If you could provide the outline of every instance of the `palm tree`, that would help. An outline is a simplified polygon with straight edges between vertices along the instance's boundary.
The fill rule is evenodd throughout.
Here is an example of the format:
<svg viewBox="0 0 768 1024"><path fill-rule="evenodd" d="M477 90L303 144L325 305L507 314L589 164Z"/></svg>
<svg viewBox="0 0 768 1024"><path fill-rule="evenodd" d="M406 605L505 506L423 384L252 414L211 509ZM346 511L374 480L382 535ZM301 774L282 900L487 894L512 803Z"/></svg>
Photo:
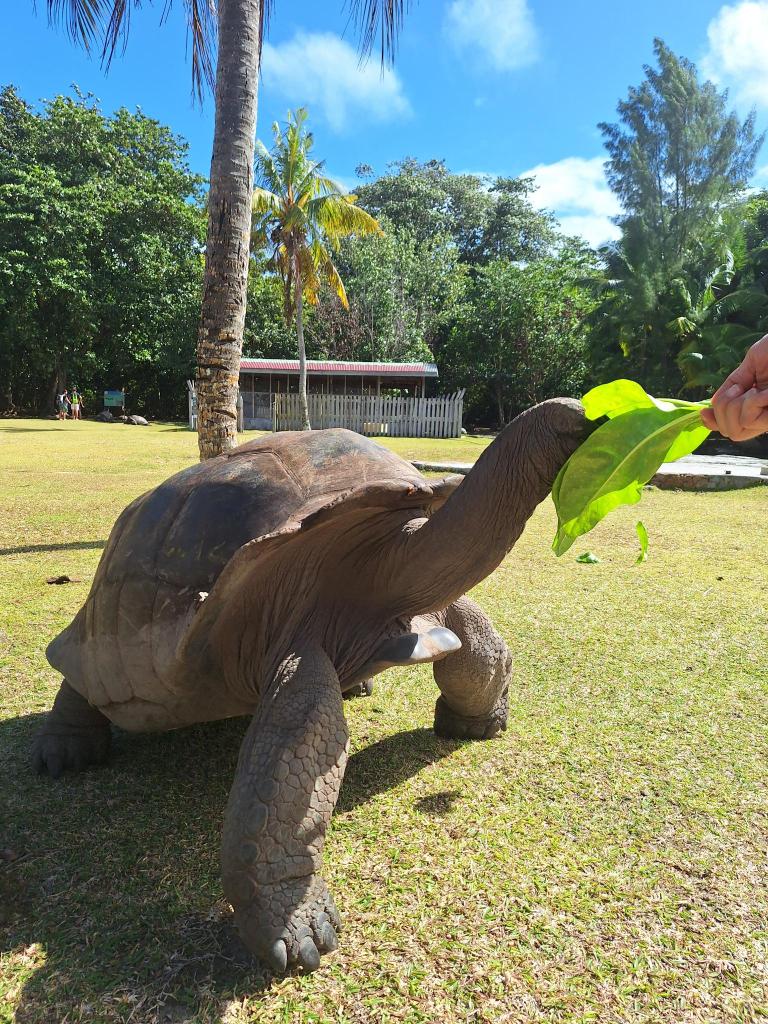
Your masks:
<svg viewBox="0 0 768 1024"><path fill-rule="evenodd" d="M293 115L289 112L285 131L276 121L273 125L274 144L271 152L257 140L257 170L262 184L253 192L254 236L267 240L272 247L272 264L282 280L284 313L288 326L295 318L300 368L299 387L303 429L310 430L306 386L306 357L303 330L303 302L317 303L322 283L326 283L336 294L346 309L348 305L345 287L331 256L344 237L383 234L377 220L355 205L355 197L343 193L339 185L323 174L323 163L310 159L314 136L304 129L308 111L300 107Z"/></svg>
<svg viewBox="0 0 768 1024"><path fill-rule="evenodd" d="M215 84L216 109L208 210L209 214L205 272L197 353L198 429L201 460L236 446L236 408L246 302L259 70L264 26L274 0L207 0L183 0L191 39L193 87L201 96L204 82L213 83L213 40L218 30ZM89 50L102 38L102 59L108 66L119 43L126 43L131 13L142 6L142 0L45 0L50 19L63 22L72 38ZM358 28L363 56L370 53L378 35L382 62L392 59L402 20L412 0L349 0L350 16ZM164 13L173 1L165 0Z"/></svg>

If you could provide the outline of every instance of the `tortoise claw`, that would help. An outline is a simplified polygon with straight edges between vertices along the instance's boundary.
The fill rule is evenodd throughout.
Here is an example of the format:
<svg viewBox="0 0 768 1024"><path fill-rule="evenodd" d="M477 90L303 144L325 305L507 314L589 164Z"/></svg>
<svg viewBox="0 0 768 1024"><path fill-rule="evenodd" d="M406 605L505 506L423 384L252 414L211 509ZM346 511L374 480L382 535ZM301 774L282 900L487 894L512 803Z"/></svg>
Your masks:
<svg viewBox="0 0 768 1024"><path fill-rule="evenodd" d="M278 939L272 945L264 954L264 958L272 971L278 974L283 974L286 970L288 957L286 944L282 939Z"/></svg>
<svg viewBox="0 0 768 1024"><path fill-rule="evenodd" d="M318 969L320 965L320 954L312 938L308 936L300 941L297 960L298 965L308 972L312 972Z"/></svg>

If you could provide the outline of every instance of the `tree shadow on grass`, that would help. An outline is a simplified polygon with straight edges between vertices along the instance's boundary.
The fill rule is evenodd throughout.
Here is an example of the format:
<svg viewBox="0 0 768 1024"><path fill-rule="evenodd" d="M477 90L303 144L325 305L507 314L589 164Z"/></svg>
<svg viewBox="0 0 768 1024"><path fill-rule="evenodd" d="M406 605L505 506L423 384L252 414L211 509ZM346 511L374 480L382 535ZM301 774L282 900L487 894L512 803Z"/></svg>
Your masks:
<svg viewBox="0 0 768 1024"><path fill-rule="evenodd" d="M32 427L12 426L2 425L2 432L24 433L39 432L48 432L60 430L59 426L55 426L52 424L48 426Z"/></svg>
<svg viewBox="0 0 768 1024"><path fill-rule="evenodd" d="M44 716L32 715L0 722L0 943L13 954L23 986L15 1020L20 1024L44 1024L65 1019L73 1024L127 1021L156 1024L166 1021L218 1021L230 1000L269 989L273 980L269 970L249 955L233 931L230 909L222 897L218 861L221 821L247 719L236 719L163 734L132 735L116 732L110 765L56 781L34 775L28 766L29 745ZM438 739L429 729L415 729L382 740L350 757L338 810L343 814L455 750L457 743Z"/></svg>
<svg viewBox="0 0 768 1024"><path fill-rule="evenodd" d="M100 549L104 548L106 544L106 540L95 540L93 541L85 541L45 544L22 545L8 548L0 548L0 556L29 553L35 553L72 550L77 550Z"/></svg>

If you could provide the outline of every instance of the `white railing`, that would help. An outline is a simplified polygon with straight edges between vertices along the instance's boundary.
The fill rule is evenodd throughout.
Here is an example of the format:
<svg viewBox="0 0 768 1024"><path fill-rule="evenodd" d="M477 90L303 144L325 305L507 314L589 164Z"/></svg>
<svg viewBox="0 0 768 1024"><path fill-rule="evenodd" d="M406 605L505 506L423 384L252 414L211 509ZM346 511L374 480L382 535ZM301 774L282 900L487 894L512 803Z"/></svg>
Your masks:
<svg viewBox="0 0 768 1024"><path fill-rule="evenodd" d="M343 427L368 436L436 437L441 438L461 436L464 388L453 394L431 398L308 394L309 417L313 429ZM273 401L273 430L301 430L301 414L298 394L277 394Z"/></svg>

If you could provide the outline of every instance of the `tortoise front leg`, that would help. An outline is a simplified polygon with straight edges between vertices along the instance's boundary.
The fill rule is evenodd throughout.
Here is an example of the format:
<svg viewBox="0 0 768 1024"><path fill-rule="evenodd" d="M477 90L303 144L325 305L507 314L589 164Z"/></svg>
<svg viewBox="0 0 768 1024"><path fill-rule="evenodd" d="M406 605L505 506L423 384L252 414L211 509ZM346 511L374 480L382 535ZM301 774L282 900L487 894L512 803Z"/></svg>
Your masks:
<svg viewBox="0 0 768 1024"><path fill-rule="evenodd" d="M108 719L64 680L42 727L35 736L32 753L32 766L40 773L46 772L56 779L65 771L80 771L90 764L102 764L108 756L111 739L110 723Z"/></svg>
<svg viewBox="0 0 768 1024"><path fill-rule="evenodd" d="M321 649L297 652L284 661L257 711L242 744L238 765L225 817L221 856L224 891L234 908L237 926L247 946L279 972L295 964L309 971L318 968L321 954L337 948L338 912L319 872L324 838L337 799L346 762L349 738L343 713L339 681L332 663Z"/></svg>
<svg viewBox="0 0 768 1024"><path fill-rule="evenodd" d="M434 676L441 693L435 708L434 730L438 735L450 738L485 739L494 737L507 728L508 704L508 691L511 674L511 656L507 645L483 611L469 598L461 597L438 616L442 623L458 635L462 645L459 650L434 664Z"/></svg>

